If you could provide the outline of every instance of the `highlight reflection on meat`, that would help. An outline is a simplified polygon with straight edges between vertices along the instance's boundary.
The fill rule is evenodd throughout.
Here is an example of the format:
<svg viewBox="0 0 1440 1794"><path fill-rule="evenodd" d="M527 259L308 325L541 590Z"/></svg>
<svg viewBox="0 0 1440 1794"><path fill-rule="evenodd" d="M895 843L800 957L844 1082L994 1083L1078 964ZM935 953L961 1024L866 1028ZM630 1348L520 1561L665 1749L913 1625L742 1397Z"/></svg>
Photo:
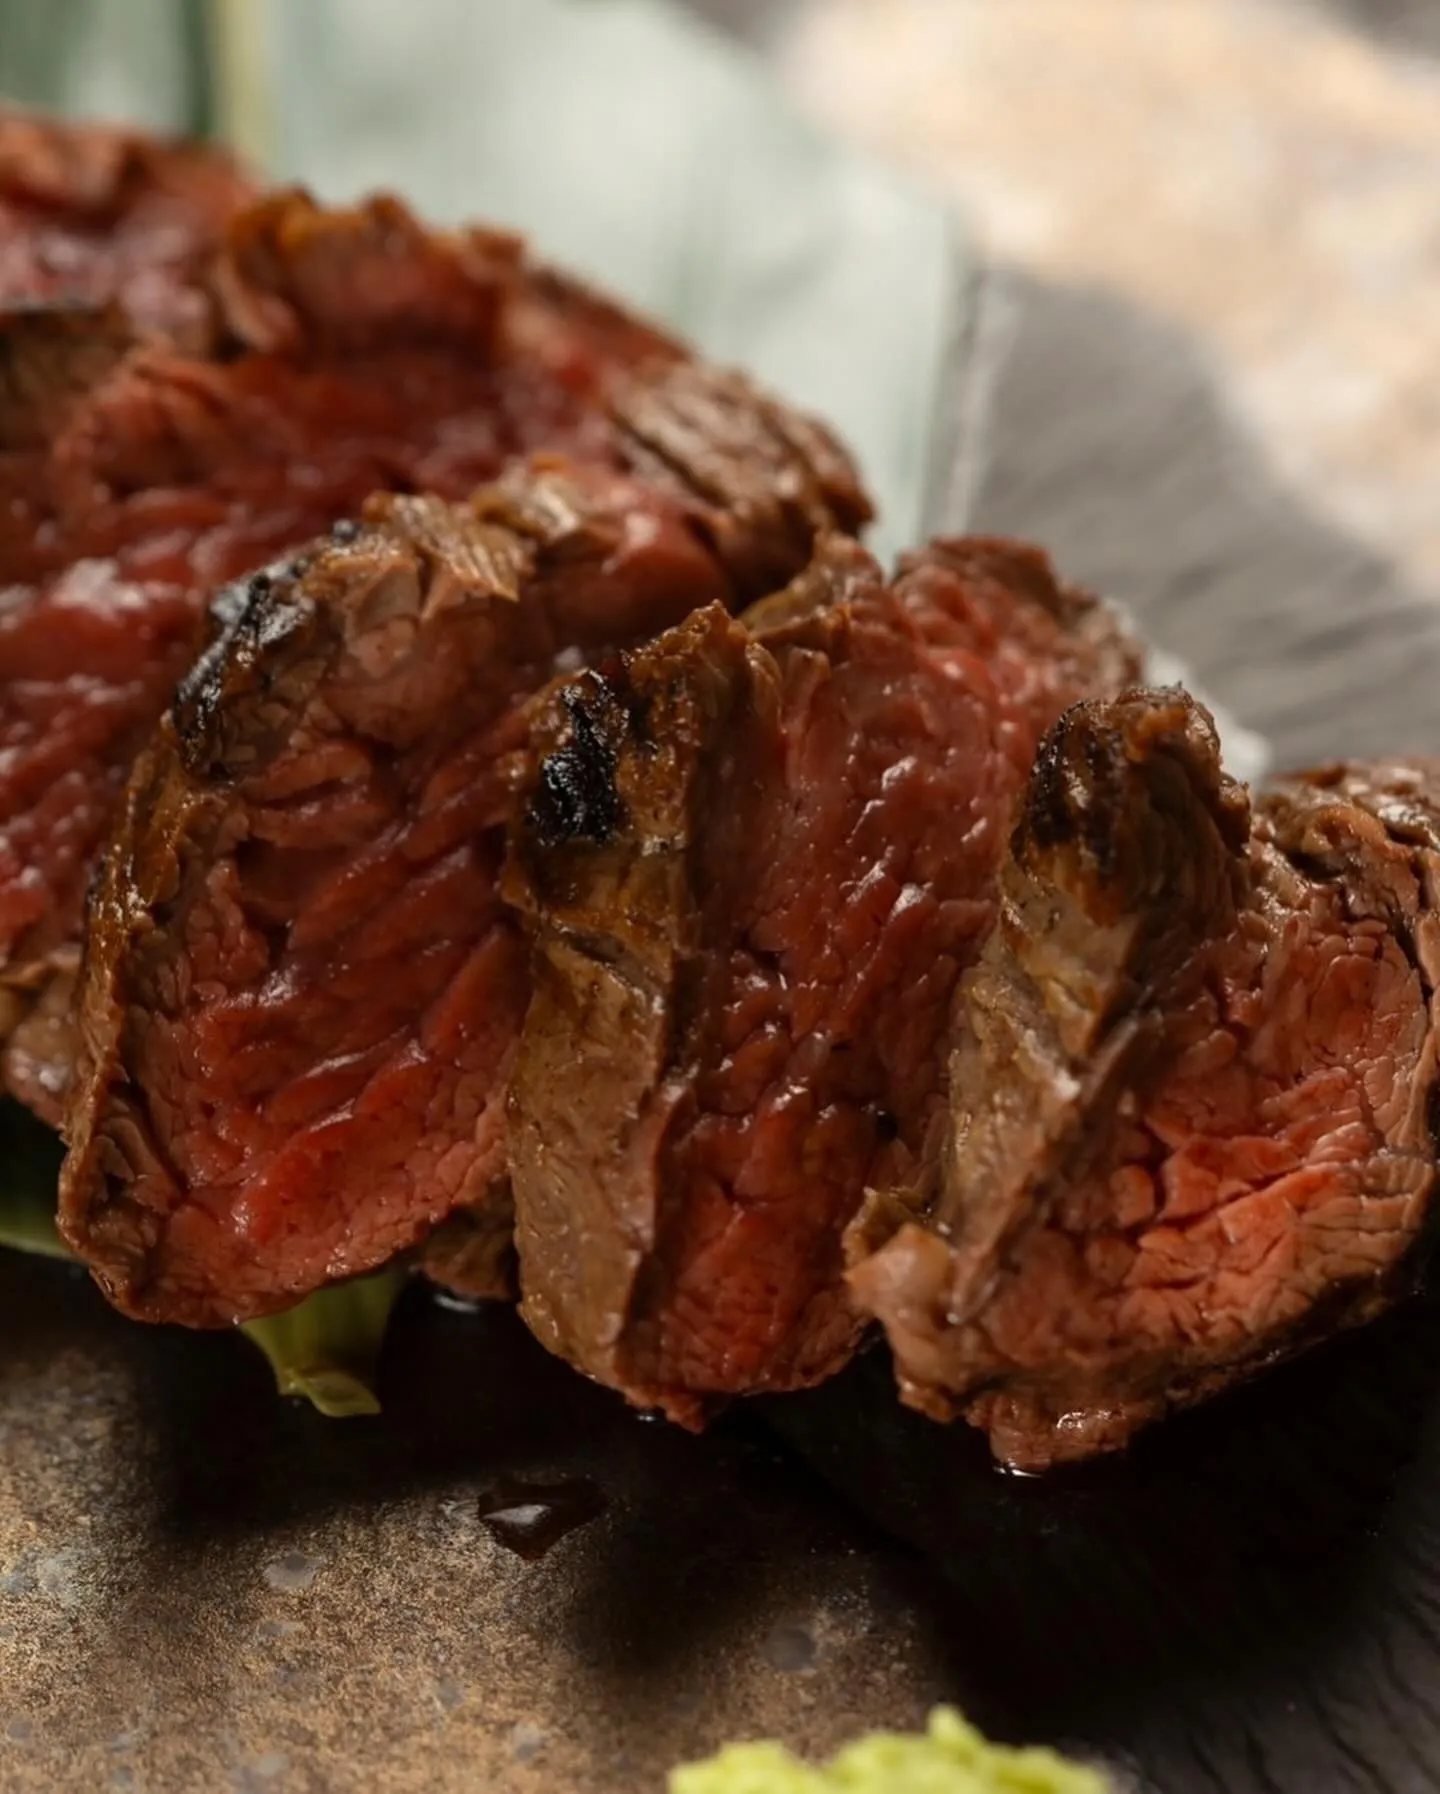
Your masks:
<svg viewBox="0 0 1440 1794"><path fill-rule="evenodd" d="M1129 648L1102 607L1056 580L1043 556L1009 543L961 539L937 544L908 561L893 585L855 543L831 541L793 587L737 622L711 608L615 663L579 675L553 698L538 727L539 760L505 886L536 932L535 993L523 1031L514 1083L511 1157L525 1315L545 1343L637 1401L693 1424L723 1395L812 1384L846 1361L861 1325L843 1290L841 1235L869 1185L908 1172L941 1095L945 1033L954 981L989 931L1007 822L1042 729L1080 692L1119 688L1135 671Z"/></svg>
<svg viewBox="0 0 1440 1794"><path fill-rule="evenodd" d="M92 899L79 1005L81 1047L62 1188L62 1227L120 1307L146 1317L213 1326L279 1309L324 1282L381 1264L449 1216L451 1227L428 1248L430 1269L481 1293L498 1293L508 1264L510 1216L503 1129L506 1078L529 991L527 945L496 890L508 816L529 741L528 703L563 658L644 637L700 604L740 603L769 557L802 559L827 511L824 484L776 424L774 408L725 376L663 366L632 399L653 426L668 402L681 422L697 401L746 417L745 453L730 470L716 442L692 472L715 497L688 487L678 458L662 482L557 461L516 470L463 505L429 497L382 496L299 555L219 595L215 635L138 764ZM720 502L732 479L751 494L745 529ZM771 462L785 465L770 506L760 502ZM630 438L616 411L615 451Z"/></svg>
<svg viewBox="0 0 1440 1794"><path fill-rule="evenodd" d="M1440 862L1440 766L1338 767L1285 781L1255 803L1222 775L1210 720L1183 693L1141 693L1076 708L1043 747L1002 878L1002 925L961 991L950 1070L952 1111L927 1210L851 1274L851 1288L887 1326L906 1400L944 1419L961 1412L988 1431L997 1456L1029 1470L1122 1444L1139 1425L1213 1392L1339 1327L1367 1320L1412 1287L1436 1169L1430 1116L1436 1069L1434 1008L1440 941L1433 905Z"/></svg>

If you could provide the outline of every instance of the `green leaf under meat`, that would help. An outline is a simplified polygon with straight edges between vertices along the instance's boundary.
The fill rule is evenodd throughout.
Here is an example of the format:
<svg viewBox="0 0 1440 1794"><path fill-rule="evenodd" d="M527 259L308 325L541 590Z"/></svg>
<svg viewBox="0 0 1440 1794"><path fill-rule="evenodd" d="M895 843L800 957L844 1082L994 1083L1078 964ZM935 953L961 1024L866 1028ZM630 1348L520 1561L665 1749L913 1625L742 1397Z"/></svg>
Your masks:
<svg viewBox="0 0 1440 1794"><path fill-rule="evenodd" d="M70 1257L55 1223L57 1179L64 1152L58 1137L12 1099L0 1099L0 1245L53 1257Z"/></svg>
<svg viewBox="0 0 1440 1794"><path fill-rule="evenodd" d="M282 1314L243 1324L240 1330L266 1356L281 1394L304 1398L328 1418L377 1414L376 1371L391 1311L406 1279L402 1270L388 1269L322 1289ZM5 1098L0 1101L0 1246L58 1258L70 1258L55 1222L57 1179L64 1151L58 1138L19 1104Z"/></svg>
<svg viewBox="0 0 1440 1794"><path fill-rule="evenodd" d="M403 1271L384 1269L369 1275L321 1289L287 1312L244 1324L241 1330L267 1356L281 1394L306 1398L320 1413L334 1419L380 1413L380 1402L375 1391L376 1371L391 1312L406 1279Z"/></svg>

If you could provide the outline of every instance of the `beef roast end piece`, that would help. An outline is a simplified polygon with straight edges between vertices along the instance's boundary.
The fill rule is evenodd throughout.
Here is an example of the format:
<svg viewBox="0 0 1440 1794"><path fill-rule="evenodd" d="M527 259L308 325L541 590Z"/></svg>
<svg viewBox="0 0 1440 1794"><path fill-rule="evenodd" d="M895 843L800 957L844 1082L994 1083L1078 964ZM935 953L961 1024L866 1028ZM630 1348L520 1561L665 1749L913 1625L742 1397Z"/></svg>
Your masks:
<svg viewBox="0 0 1440 1794"><path fill-rule="evenodd" d="M961 1414L988 1430L997 1457L1026 1470L1120 1446L1141 1426L1386 1305L1411 1279L1435 1171L1428 1110L1435 1069L1433 998L1440 951L1433 906L1440 840L1440 768L1347 769L1296 782L1260 801L1252 822L1243 794L1223 776L1209 719L1181 693L1132 693L1113 703L1083 704L1060 721L1042 748L1003 875L1002 922L958 997L948 1116L931 1160L927 1211L851 1269L851 1290L886 1325L905 1400L942 1419Z"/></svg>

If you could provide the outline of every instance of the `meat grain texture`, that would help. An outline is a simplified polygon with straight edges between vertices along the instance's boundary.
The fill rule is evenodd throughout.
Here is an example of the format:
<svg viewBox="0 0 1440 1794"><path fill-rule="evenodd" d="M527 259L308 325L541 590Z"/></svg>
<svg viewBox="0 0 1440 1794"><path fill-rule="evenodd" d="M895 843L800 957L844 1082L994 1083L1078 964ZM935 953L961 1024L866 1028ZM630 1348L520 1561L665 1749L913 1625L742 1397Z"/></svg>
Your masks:
<svg viewBox="0 0 1440 1794"><path fill-rule="evenodd" d="M525 1316L545 1344L638 1403L694 1425L722 1396L815 1383L846 1361L860 1327L843 1285L841 1235L869 1186L909 1176L940 1101L945 1037L955 982L989 932L1008 822L1043 728L1082 691L1117 689L1135 672L1130 650L1103 607L1057 581L1042 554L986 539L941 542L908 560L892 584L856 544L832 539L796 584L738 621L712 606L638 651L581 674L552 697L538 730L539 755L505 883L535 934L535 984L511 1092L511 1160Z"/></svg>
<svg viewBox="0 0 1440 1794"><path fill-rule="evenodd" d="M477 1293L500 1293L510 1247L503 1122L507 1074L529 991L526 943L496 891L507 820L529 741L528 702L562 662L647 636L702 604L740 604L776 555L798 564L829 509L820 474L773 424L773 407L726 380L665 368L634 404L647 423L634 458L668 430L672 455L648 480L548 458L455 505L431 496L382 496L306 551L222 593L213 610L217 632L133 773L118 834L92 897L79 1007L81 1048L60 1202L63 1231L121 1309L146 1318L214 1326L283 1308L319 1284L381 1264L450 1218L428 1249L428 1267ZM747 423L731 467L717 426L689 464L679 444L700 400L719 424L739 406Z"/></svg>
<svg viewBox="0 0 1440 1794"><path fill-rule="evenodd" d="M462 498L515 455L549 449L614 467L643 462L664 476L674 453L693 462L693 437L725 432L735 393L699 380L682 394L687 355L659 331L529 260L514 237L478 229L431 233L391 198L329 212L299 193L277 193L226 215L207 188L189 237L180 213L173 255L135 223L134 269L124 222L103 225L108 250L78 310L33 263L53 253L10 254L21 310L10 315L0 407L0 574L8 593L0 628L0 1028L9 1087L51 1121L63 1113L70 1051L63 1024L80 941L83 894L131 764L202 644L207 594L351 515L378 489ZM104 168L119 182L190 192L171 163L129 139L78 135L69 158L46 156L0 131L0 166L42 194L68 179L81 195L100 190ZM784 426L806 441L844 527L863 520L867 505L842 454L819 432L795 417ZM794 565L741 516L754 573L782 582ZM180 251L203 243L208 225L224 225L203 259ZM176 167L210 170L198 152L185 152Z"/></svg>
<svg viewBox="0 0 1440 1794"><path fill-rule="evenodd" d="M1071 711L1043 746L1002 877L1001 924L959 994L950 1072L951 1108L915 1219L894 1205L895 1237L851 1272L851 1289L888 1331L906 1400L941 1419L961 1414L987 1430L998 1458L1029 1471L1124 1444L1139 1426L1206 1396L1342 1327L1366 1321L1415 1286L1435 1179L1436 984L1440 971L1440 762L1336 767L1283 781L1255 802L1224 776L1209 717L1181 692L1138 692Z"/></svg>

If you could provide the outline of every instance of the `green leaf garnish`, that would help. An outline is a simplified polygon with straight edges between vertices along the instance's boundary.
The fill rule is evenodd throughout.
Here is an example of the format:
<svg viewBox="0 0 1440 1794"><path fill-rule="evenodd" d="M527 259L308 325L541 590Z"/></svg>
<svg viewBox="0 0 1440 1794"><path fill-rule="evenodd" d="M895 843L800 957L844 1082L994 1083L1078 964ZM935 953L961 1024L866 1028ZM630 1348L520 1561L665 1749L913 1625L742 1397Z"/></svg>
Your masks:
<svg viewBox="0 0 1440 1794"><path fill-rule="evenodd" d="M239 1330L267 1357L281 1395L306 1398L322 1414L337 1419L380 1412L374 1379L391 1311L406 1279L402 1271L386 1268L375 1273L319 1290L285 1313L243 1324ZM0 1246L65 1260L71 1257L55 1222L57 1182L64 1149L56 1135L12 1099L0 1101Z"/></svg>
<svg viewBox="0 0 1440 1794"><path fill-rule="evenodd" d="M393 1305L405 1283L404 1272L387 1268L363 1277L321 1289L287 1312L242 1324L241 1331L266 1355L282 1395L303 1397L328 1418L347 1418L381 1412L374 1385L379 1358Z"/></svg>

